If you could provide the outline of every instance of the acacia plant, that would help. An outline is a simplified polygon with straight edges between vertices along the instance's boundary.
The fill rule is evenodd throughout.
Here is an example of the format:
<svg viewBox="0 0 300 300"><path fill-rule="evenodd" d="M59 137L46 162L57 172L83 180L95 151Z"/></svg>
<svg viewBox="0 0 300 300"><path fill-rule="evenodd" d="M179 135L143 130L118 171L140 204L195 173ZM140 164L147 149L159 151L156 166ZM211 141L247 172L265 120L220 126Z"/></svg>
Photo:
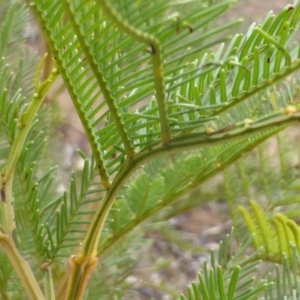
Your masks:
<svg viewBox="0 0 300 300"><path fill-rule="evenodd" d="M261 24L252 24L245 34L236 33L230 36L240 21L223 22L219 17L233 6L234 0L113 0L32 0L28 2L0 0L0 206L1 212L0 251L0 294L3 299L134 299L134 293L126 279L131 273L144 239L143 233L151 226L207 201L223 198L227 200L234 230L220 245L218 255L211 251L211 260L198 272L199 283L194 282L176 299L299 299L299 276L300 229L295 221L299 218L299 158L297 129L289 126L300 122L298 70L300 66L299 23L300 7L299 2L286 6L276 17L271 11ZM52 136L55 129L52 114L54 92L48 93L58 81L68 92L83 127L91 152L77 151L83 163L83 169L72 172L67 191L61 192L57 187L56 170L65 166L63 160L55 167L57 147ZM31 10L47 43L48 54L41 59L26 47L25 30ZM223 174L218 188L211 188L205 183L217 174ZM256 271L261 259L268 265L267 270Z"/></svg>

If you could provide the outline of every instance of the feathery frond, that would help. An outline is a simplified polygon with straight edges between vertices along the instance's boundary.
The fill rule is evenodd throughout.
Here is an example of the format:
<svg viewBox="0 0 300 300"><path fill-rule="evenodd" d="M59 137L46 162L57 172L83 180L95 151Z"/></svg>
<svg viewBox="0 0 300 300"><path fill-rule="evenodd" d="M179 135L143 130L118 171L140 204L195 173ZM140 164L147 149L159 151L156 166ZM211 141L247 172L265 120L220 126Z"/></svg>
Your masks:
<svg viewBox="0 0 300 300"><path fill-rule="evenodd" d="M99 6L93 6L86 2L68 2L66 5L71 23L56 22L62 15L63 8L61 1L49 2L37 1L34 5L42 27L44 27L61 73L65 81L84 126L93 145L93 149L97 163L103 169L103 162L99 161L101 156L106 162L106 167L111 174L119 170L126 154L131 156L130 143L137 150L142 149L150 143L140 143L145 140L148 130L150 134L147 140L151 143L154 137L159 137L159 118L157 105L151 101L150 106L145 105L145 100L153 94L152 72L150 67L148 66L150 55L144 52L145 46L136 44L131 38L119 33L117 39L113 39L116 35L115 28L99 10ZM139 15L138 23L143 24L153 33L160 32L162 45L167 42L169 49L178 47L178 54L182 52L181 44L182 36L189 37L189 30L176 35L176 24L161 24L163 31L153 25L159 16L163 16L167 10L173 7L172 3L157 1L156 5L152 3L135 7L120 5L128 10L139 9L133 13ZM223 3L192 14L186 18L194 22L195 29L199 29L202 23L207 23L230 7L232 3L230 0ZM168 54L166 45L166 52L165 59L170 61L170 70L180 62L178 69L182 67L184 59L181 54L176 58L174 51ZM201 35L195 31L189 46L201 45ZM116 117L124 123L117 126L118 131L114 133ZM108 184L105 171L100 171L103 180ZM133 65L132 60L138 55L138 60ZM219 27L219 33L228 28ZM139 110L139 113L133 111L132 107ZM129 140L124 136L129 134ZM102 91L104 99L100 97ZM116 1L115 5L121 4ZM166 77L168 72L166 67Z"/></svg>
<svg viewBox="0 0 300 300"><path fill-rule="evenodd" d="M239 193L248 200L252 199L250 168L244 163L242 156L258 146L259 168L263 173L262 189L268 208L265 214L258 204L252 203L252 214L240 208L251 233L255 233L234 256L232 235L221 244L218 262L212 251L210 267L206 263L199 275L199 284L193 283L188 289L188 299L255 299L264 295L265 299L288 297L296 298L298 254L300 250L298 226L288 216L298 217L300 211L292 208L300 201L294 194L300 189L295 173L290 171L284 155L285 149L279 132L300 120L298 79L296 75L300 67L299 27L300 3L286 6L277 16L270 12L260 25L251 25L245 35L237 34L230 39L227 34L239 21L218 25L216 20L234 4L234 0L199 1L197 9L189 9L192 1L130 1L32 0L30 4L51 50L55 67L47 80L40 83L42 63L36 67L36 58L23 49L25 25L28 19L28 9L17 1L1 4L0 21L0 162L1 171L0 184L1 224L0 237L3 241L5 231L31 265L36 281L36 295L42 295L37 282L44 277L46 297L54 293L51 274L53 268L59 274L62 270L61 260L69 255L70 278L67 284L54 277L54 285L60 285L57 297L72 299L83 297L87 281L93 271L102 275L101 281L91 281L88 298L121 296L127 288L125 277L131 272L136 260L131 251L138 251L142 230L141 224L162 212L167 217L188 209L197 203L177 203L215 175L224 171L225 187L232 216L239 235L246 233L234 207ZM51 126L48 107L40 107L43 99L57 76L59 71L82 124L92 151L91 158L79 151L83 161L83 171L71 174L69 192L60 193L53 186L56 167L39 166L47 142L46 138ZM273 135L277 136L280 171L277 179L280 184L272 191L272 178L264 160L263 142ZM260 282L249 277L258 264L258 259L280 262L283 266L282 277L276 282L277 292L272 287L272 272ZM0 281L12 295L18 295L19 289L12 293L7 281L15 276L9 264L0 265ZM224 170L235 163L238 171L238 181L241 185L232 193L233 180L237 176ZM10 196L6 192L6 172L18 175L14 180ZM275 214L273 227L268 218L275 208L286 206L286 215ZM253 241L257 251L248 258L243 257ZM101 256L100 266L106 270L95 269ZM281 191L280 196L274 197L275 191ZM115 291L121 281L119 292Z"/></svg>
<svg viewBox="0 0 300 300"><path fill-rule="evenodd" d="M199 283L197 284L194 282L188 287L187 298L181 293L180 299L184 300L188 299L191 300L204 299L208 300L225 299L240 300L261 299L263 295L265 300L278 299L290 299L294 300L298 299L299 287L300 287L297 274L299 265L299 255L296 247L291 247L291 254L290 258L292 262L288 260L284 254L282 257L282 267L276 265L272 267L262 279L250 277L252 272L257 269L261 261L257 259L254 262L253 259L259 251L257 251L251 255L245 257L245 252L249 244L253 243L253 235L249 238L236 254L232 255L233 241L228 235L226 239L221 245L218 256L218 261L215 257L214 251L211 252L210 262L205 262L203 269L199 270L198 277Z"/></svg>

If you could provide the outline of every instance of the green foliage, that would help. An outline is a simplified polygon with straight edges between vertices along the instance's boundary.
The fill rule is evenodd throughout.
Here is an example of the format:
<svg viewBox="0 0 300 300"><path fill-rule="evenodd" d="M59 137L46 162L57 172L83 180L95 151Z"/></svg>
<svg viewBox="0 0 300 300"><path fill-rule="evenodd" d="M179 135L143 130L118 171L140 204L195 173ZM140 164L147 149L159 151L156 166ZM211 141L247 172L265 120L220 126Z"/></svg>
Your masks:
<svg viewBox="0 0 300 300"><path fill-rule="evenodd" d="M25 292L28 299L122 299L135 296L127 279L138 261L137 256L143 245L148 244L143 234L161 222L203 203L226 197L235 231L221 243L217 260L214 252L198 274L199 284L193 282L186 293L189 299L296 299L299 292L298 257L300 251L299 228L295 222L299 216L299 168L293 168L289 157L299 157L299 145L292 146L290 135L280 133L293 132L287 127L300 121L298 70L300 66L299 25L300 2L286 7L276 16L270 12L261 24L250 26L246 34L229 35L240 21L218 22L221 15L233 6L234 0L206 1L127 1L33 0L27 5L21 1L0 1L0 217L0 262L0 294L3 299L20 299ZM59 192L57 174L65 167L62 160L57 167L50 165L56 158L47 139L55 130L49 103L43 103L59 74L66 88L85 132L92 153L77 152L83 167L71 173L67 191ZM25 45L25 30L31 8L51 52L40 60ZM276 136L278 158L266 149L271 136ZM225 178L218 188L207 183L218 174ZM257 271L260 260L268 263L267 271ZM256 252L248 255L253 243ZM251 213L244 208L250 201Z"/></svg>
<svg viewBox="0 0 300 300"><path fill-rule="evenodd" d="M227 236L225 242L221 244L219 256L216 262L215 253L211 251L210 258L210 262L205 262L203 268L198 274L199 283L197 285L194 281L188 288L188 299L182 294L180 299L185 300L194 300L203 299L207 300L226 299L237 299L242 300L259 299L290 299L294 300L298 299L299 287L298 271L299 261L298 251L294 246L291 250L291 255L292 265L284 255L282 258L282 267L276 266L274 273L268 272L261 281L249 276L258 270L260 261L258 259L252 260L258 252L257 250L252 256L245 257L245 252L249 244L253 242L253 237L250 237L237 253L233 255L232 250L233 248L231 236ZM273 285L272 278L275 274L276 278L276 285ZM264 294L264 298L257 297Z"/></svg>
<svg viewBox="0 0 300 300"><path fill-rule="evenodd" d="M221 241L221 248L217 263L213 250L210 255L210 265L205 261L203 269L198 274L199 285L194 282L188 288L188 300L201 299L254 299L271 285L267 280L263 280L259 283L256 283L255 288L251 288L255 280L254 278L248 278L249 273L252 273L257 266L259 262L249 263L249 258L243 259L242 263L246 265L246 267L241 267L237 264L237 260L241 260L241 256L244 255L245 247L234 257L232 257L230 252L232 247L229 235L223 244ZM180 299L186 299L182 294ZM229 261L228 258L232 258Z"/></svg>
<svg viewBox="0 0 300 300"><path fill-rule="evenodd" d="M274 231L267 217L257 203L252 200L251 202L252 216L243 206L239 206L239 210L242 215L249 230L254 236L253 242L256 249L259 250L258 257L266 261L269 260L282 263L282 254L284 252L290 264L292 264L293 249L290 247L290 243L294 244L298 253L300 248L299 239L299 228L295 222L289 219L284 214L276 213L273 218L273 222L275 226L275 230Z"/></svg>

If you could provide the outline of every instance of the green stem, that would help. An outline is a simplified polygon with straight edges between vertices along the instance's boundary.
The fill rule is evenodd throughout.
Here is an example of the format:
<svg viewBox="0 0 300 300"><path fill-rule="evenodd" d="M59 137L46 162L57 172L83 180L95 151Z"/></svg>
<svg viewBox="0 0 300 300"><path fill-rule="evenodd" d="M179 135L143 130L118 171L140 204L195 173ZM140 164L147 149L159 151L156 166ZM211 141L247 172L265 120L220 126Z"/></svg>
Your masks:
<svg viewBox="0 0 300 300"><path fill-rule="evenodd" d="M89 229L83 242L82 251L74 260L77 266L71 274L69 281L80 289L81 283L79 272L83 276L84 269L87 262L97 255L97 248L102 231L109 212L118 193L123 186L137 169L139 167L146 162L160 156L168 155L179 152L213 146L223 144L252 136L259 133L265 133L267 129L271 131L270 135L282 129L291 124L299 122L300 118L300 111L290 114L281 113L271 117L265 118L254 123L249 126L242 127L238 125L229 130L220 130L214 134L208 135L204 133L192 133L182 137L173 140L167 145L160 145L156 146L151 149L147 149L136 155L134 159L128 160L126 165L118 174L111 185L110 189L106 193L103 200L101 202L101 206L96 215ZM201 174L185 187L176 192L175 198L181 196L187 188L194 188L199 184L199 180L205 180L211 176L211 171L206 174ZM224 168L225 164L219 167Z"/></svg>
<svg viewBox="0 0 300 300"><path fill-rule="evenodd" d="M277 149L279 158L279 162L281 171L280 172L282 180L283 183L287 178L288 170L289 170L286 164L285 158L286 159L285 155L286 153L283 149L283 144L281 140L281 138L278 134L276 135Z"/></svg>
<svg viewBox="0 0 300 300"><path fill-rule="evenodd" d="M246 175L244 167L244 163L240 161L237 164L238 171L239 173L239 177L241 178L243 187L243 190L245 194L248 201L252 200L251 199L251 193L248 179Z"/></svg>
<svg viewBox="0 0 300 300"><path fill-rule="evenodd" d="M223 144L252 136L255 134L264 132L271 129L276 131L282 129L286 126L291 124L296 123L300 120L300 112L297 112L290 115L281 114L275 118L260 122L254 123L249 127L235 128L231 130L210 136L202 133L194 134L187 134L186 136L173 140L167 145L159 145L150 149L141 152L133 159L128 161L124 167L115 178L110 188L101 202L101 206L89 229L83 244L82 253L86 256L95 254L98 243L104 223L112 205L116 195L122 187L128 180L137 168L146 162L160 156L173 154L188 150L191 150Z"/></svg>
<svg viewBox="0 0 300 300"><path fill-rule="evenodd" d="M141 31L129 24L113 7L108 0L98 0L99 5L102 7L105 12L113 21L118 27L134 38L134 39L151 47L151 51L152 59L154 80L155 84L156 96L158 107L160 119L161 131L161 139L163 144L168 144L171 140L170 126L169 125L167 108L163 69L163 64L162 53L159 41L156 37L147 33Z"/></svg>
<svg viewBox="0 0 300 300"><path fill-rule="evenodd" d="M20 279L23 287L27 296L27 299L32 300L46 300L43 294L29 265L19 253L14 243L10 237L6 234L5 234L0 231L0 244L2 248L7 255L10 261L13 266L15 271Z"/></svg>
<svg viewBox="0 0 300 300"><path fill-rule="evenodd" d="M98 258L94 257L81 257L81 260L74 256L69 257L69 269L72 275L72 280L68 281L66 296L63 300L78 300L83 299L86 287L89 281L89 279L92 274L98 263Z"/></svg>
<svg viewBox="0 0 300 300"><path fill-rule="evenodd" d="M261 177L263 182L264 186L265 193L268 200L268 203L272 203L273 202L272 200L271 191L270 189L271 185L269 181L268 183L268 172L267 174L268 166L268 160L267 162L264 158L264 149L263 145L259 145L261 146L257 147L258 154L260 166L261 171L262 175Z"/></svg>
<svg viewBox="0 0 300 300"><path fill-rule="evenodd" d="M15 228L15 219L13 205L13 183L14 175L19 158L20 155L34 119L40 107L48 92L56 80L58 78L59 74L56 69L53 69L51 74L48 79L38 86L36 86L36 91L33 96L33 98L27 110L21 117L19 121L19 126L18 131L15 137L9 156L7 164L5 168L1 173L1 197L0 206L3 219L4 223L3 228L6 233L11 235Z"/></svg>
<svg viewBox="0 0 300 300"><path fill-rule="evenodd" d="M44 271L44 284L45 290L46 300L55 300L55 296L53 280L52 273L51 264L45 263L42 268Z"/></svg>
<svg viewBox="0 0 300 300"><path fill-rule="evenodd" d="M43 28L45 32L45 37L48 39L51 50L56 60L57 67L64 81L64 83L68 91L73 103L81 122L84 129L93 153L97 166L100 176L101 181L104 188L108 189L110 186L110 181L109 176L103 162L102 155L100 150L98 146L97 139L94 133L89 121L86 117L82 107L82 105L79 101L79 96L76 91L74 84L71 80L64 65L61 53L55 45L55 41L52 36L43 12L35 3L32 3L31 6L40 24L41 28Z"/></svg>
<svg viewBox="0 0 300 300"><path fill-rule="evenodd" d="M28 299L35 299L40 300L45 299L43 294L28 264L19 253L11 237L15 229L15 218L13 206L13 181L15 172L20 155L29 132L36 115L40 107L48 92L60 74L54 68L48 79L39 85L37 79L35 82L36 92L35 92L27 110L21 117L19 121L19 127L13 143L6 167L1 173L1 199L0 206L4 224L0 233L0 244L7 255L20 279ZM39 77L42 64L45 58L45 56L37 70L36 79Z"/></svg>
<svg viewBox="0 0 300 300"><path fill-rule="evenodd" d="M225 169L233 163L238 160L245 151L249 151L255 148L264 141L274 134L273 130L270 134L264 135L254 143L246 146L237 153L230 157L227 161L223 163L221 168L214 168L209 164L205 169L201 169L198 176L191 182L187 184L175 193L168 195L159 201L162 204L151 211L145 216L143 216L143 219L136 219L132 221L129 226L125 227L118 235L108 238L107 241L102 244L98 250L97 257L99 258L102 256L121 239L134 228L139 224L145 221L166 207L173 204L184 196L189 193L214 176ZM278 127L277 132L283 129ZM217 157L215 161L219 161Z"/></svg>
<svg viewBox="0 0 300 300"><path fill-rule="evenodd" d="M10 300L10 297L7 291L6 283L4 287L4 285L1 285L2 289L0 289L0 294L3 300Z"/></svg>

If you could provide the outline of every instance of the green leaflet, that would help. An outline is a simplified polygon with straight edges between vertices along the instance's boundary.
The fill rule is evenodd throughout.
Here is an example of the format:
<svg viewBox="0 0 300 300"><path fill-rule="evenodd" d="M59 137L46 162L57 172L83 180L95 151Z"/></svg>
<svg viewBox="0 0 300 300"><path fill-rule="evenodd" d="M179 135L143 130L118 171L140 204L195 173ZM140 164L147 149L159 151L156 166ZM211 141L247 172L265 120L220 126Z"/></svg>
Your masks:
<svg viewBox="0 0 300 300"><path fill-rule="evenodd" d="M300 230L295 222L289 219L285 215L278 213L274 214L273 221L273 225L269 220L260 207L256 202L252 200L251 205L252 213L250 214L244 207L239 207L239 211L241 212L245 222L251 234L254 234L254 244L257 251L258 249L257 258L259 259L281 263L285 254L287 260L290 264L292 263L293 251L291 244L295 245L298 252L300 248L299 239Z"/></svg>

